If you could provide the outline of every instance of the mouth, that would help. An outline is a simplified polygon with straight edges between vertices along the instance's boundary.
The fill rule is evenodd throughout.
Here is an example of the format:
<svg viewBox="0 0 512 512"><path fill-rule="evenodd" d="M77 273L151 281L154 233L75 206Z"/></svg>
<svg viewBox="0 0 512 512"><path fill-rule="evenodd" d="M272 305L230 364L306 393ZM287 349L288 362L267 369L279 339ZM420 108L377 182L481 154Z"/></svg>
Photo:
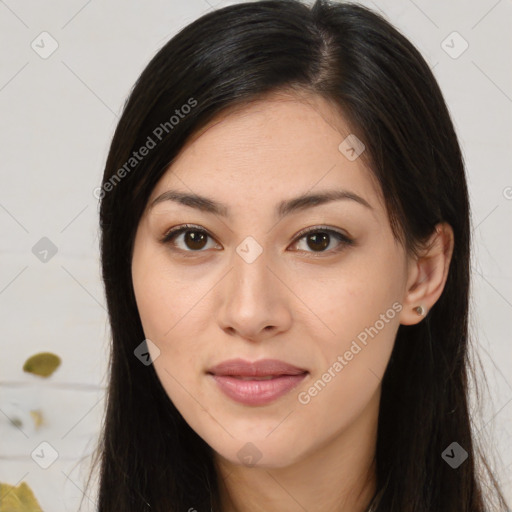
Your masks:
<svg viewBox="0 0 512 512"><path fill-rule="evenodd" d="M215 366L206 372L216 383L219 390L236 402L254 406L268 404L285 395L298 385L309 373L308 371L280 360L267 359L254 362L250 362L239 359L233 359Z"/></svg>

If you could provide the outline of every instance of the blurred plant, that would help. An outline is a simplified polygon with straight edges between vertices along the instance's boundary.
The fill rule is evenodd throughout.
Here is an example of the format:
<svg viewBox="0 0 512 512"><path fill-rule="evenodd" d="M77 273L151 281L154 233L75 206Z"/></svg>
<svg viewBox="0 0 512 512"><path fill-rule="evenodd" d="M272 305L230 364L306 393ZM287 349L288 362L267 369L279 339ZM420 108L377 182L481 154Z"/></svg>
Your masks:
<svg viewBox="0 0 512 512"><path fill-rule="evenodd" d="M61 363L60 357L50 352L43 352L34 355L27 359L23 367L23 371L37 375L45 378L49 376L58 368Z"/></svg>
<svg viewBox="0 0 512 512"><path fill-rule="evenodd" d="M35 497L33 492L26 482L23 482L16 487L9 484L0 483L0 512L43 512ZM61 363L60 357L50 352L42 352L33 355L26 360L23 366L23 371L45 378L51 376ZM43 423L43 416L41 410L31 410L30 413L37 429ZM22 421L18 418L11 418L11 423L19 427L22 427Z"/></svg>
<svg viewBox="0 0 512 512"><path fill-rule="evenodd" d="M4 484L0 483L0 512L43 512L32 491L28 485L23 481L19 486L15 487L8 484Z"/></svg>

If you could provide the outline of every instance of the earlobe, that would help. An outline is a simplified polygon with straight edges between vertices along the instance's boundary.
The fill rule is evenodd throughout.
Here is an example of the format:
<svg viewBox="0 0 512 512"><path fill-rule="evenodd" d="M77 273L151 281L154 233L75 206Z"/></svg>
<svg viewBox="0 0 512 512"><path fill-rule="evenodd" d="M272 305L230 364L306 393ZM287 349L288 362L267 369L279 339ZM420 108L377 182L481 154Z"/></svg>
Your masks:
<svg viewBox="0 0 512 512"><path fill-rule="evenodd" d="M442 293L447 279L454 243L453 230L447 222L436 225L435 231L428 241L420 256L416 256L409 264L409 277L403 301L403 309L400 316L400 323L404 325L411 325L419 323L438 300Z"/></svg>
<svg viewBox="0 0 512 512"><path fill-rule="evenodd" d="M404 303L404 308L401 313L400 318L400 323L403 325L413 325L419 323L428 313L428 311L423 304L416 306L412 306Z"/></svg>

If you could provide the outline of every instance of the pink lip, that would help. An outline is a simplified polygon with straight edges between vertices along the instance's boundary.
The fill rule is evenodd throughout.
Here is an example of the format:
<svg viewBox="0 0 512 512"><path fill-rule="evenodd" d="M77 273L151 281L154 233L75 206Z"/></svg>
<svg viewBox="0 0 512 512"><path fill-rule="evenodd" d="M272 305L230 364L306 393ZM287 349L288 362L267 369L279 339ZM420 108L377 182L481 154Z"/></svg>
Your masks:
<svg viewBox="0 0 512 512"><path fill-rule="evenodd" d="M265 405L281 397L299 384L308 374L307 370L302 369L279 360L269 359L260 360L252 363L241 359L232 359L224 362L210 369L207 373L211 375L218 385L221 391L235 401L249 405ZM269 377L273 378L266 380L256 380L257 377ZM255 379L244 380L240 377L255 377Z"/></svg>

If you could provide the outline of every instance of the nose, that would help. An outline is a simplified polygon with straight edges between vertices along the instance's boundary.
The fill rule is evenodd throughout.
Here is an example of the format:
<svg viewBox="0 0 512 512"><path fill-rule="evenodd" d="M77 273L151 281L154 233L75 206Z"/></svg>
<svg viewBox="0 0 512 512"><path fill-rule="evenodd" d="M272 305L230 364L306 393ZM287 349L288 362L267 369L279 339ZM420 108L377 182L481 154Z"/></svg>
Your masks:
<svg viewBox="0 0 512 512"><path fill-rule="evenodd" d="M272 337L289 329L292 321L291 307L293 294L288 287L291 274L286 275L282 269L268 261L264 251L256 260L249 263L236 254L233 259L232 267L220 284L217 291L219 295L218 322L221 328L231 336L237 336L246 340L256 342Z"/></svg>

